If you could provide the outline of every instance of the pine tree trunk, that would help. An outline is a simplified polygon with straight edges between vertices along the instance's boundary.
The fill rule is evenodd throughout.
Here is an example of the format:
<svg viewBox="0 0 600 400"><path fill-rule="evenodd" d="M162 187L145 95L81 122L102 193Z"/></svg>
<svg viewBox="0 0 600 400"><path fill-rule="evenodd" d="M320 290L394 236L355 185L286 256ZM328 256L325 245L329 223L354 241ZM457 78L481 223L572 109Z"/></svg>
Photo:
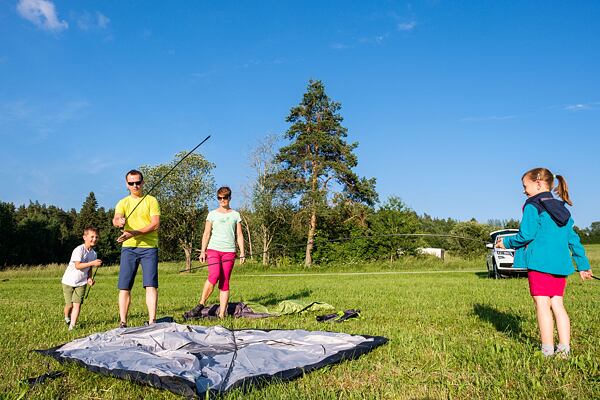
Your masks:
<svg viewBox="0 0 600 400"><path fill-rule="evenodd" d="M314 243L314 237L316 230L316 211L314 208L311 215L310 223L310 227L308 232L307 243L305 258L305 266L310 267L312 264L312 251Z"/></svg>

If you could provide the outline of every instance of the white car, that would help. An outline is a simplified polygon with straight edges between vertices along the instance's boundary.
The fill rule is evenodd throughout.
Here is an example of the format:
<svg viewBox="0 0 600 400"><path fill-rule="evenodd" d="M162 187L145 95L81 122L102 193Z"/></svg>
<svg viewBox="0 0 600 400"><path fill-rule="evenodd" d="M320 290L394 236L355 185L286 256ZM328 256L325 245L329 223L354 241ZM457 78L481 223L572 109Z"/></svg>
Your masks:
<svg viewBox="0 0 600 400"><path fill-rule="evenodd" d="M488 277L498 279L504 276L511 275L522 274L527 272L527 268L513 268L514 257L515 253L515 249L504 249L496 248L495 245L497 239L503 237L513 236L520 230L516 229L503 229L490 233L491 242L486 245L489 250L487 257L487 263Z"/></svg>

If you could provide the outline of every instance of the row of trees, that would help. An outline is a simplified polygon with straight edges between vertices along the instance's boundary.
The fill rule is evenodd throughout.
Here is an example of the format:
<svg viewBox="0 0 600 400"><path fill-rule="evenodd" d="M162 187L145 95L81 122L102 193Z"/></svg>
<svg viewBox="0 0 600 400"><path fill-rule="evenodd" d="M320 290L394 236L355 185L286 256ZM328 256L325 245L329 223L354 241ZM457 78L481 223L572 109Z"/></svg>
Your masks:
<svg viewBox="0 0 600 400"><path fill-rule="evenodd" d="M518 221L490 221L483 225L474 220L462 222L450 219L436 219L427 215L419 216L397 197L392 197L380 204L375 188L375 178L360 177L353 170L359 163L354 151L358 144L347 142L347 129L342 126L341 105L328 97L321 81L310 81L299 105L292 108L287 118L290 126L283 138L288 142L278 147L278 137L270 136L257 146L249 159L254 176L245 193L245 203L240 210L249 254L266 265L270 263L304 262L305 266L332 261L394 259L401 254L414 254L417 247L441 247L466 257L484 254L489 231L502 227L518 227ZM93 225L102 229L98 252L107 263L118 259L117 231L110 223L113 211L98 207L94 194L90 193L78 214L74 209L66 212L56 207L35 203L17 208L8 203L0 203L0 265L38 264L67 261L72 248L79 243L83 226ZM191 154L151 193L158 198L162 209L160 234L161 258L165 260L184 259L189 269L201 239L208 204L215 194L215 184L212 172L214 165L198 154ZM182 151L168 164L140 167L149 189L186 155ZM579 231L585 243L599 239L600 223L595 223L588 229ZM418 232L440 236L417 236Z"/></svg>

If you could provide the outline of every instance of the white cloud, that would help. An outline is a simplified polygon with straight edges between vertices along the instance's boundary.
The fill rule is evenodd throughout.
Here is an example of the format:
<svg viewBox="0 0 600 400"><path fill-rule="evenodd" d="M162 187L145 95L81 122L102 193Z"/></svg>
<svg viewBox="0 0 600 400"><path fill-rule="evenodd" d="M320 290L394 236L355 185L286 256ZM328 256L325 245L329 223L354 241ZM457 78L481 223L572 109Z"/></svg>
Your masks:
<svg viewBox="0 0 600 400"><path fill-rule="evenodd" d="M399 23L397 26L398 30L403 31L411 31L415 28L417 24L416 21L411 21L409 22Z"/></svg>
<svg viewBox="0 0 600 400"><path fill-rule="evenodd" d="M101 13L97 12L97 24L99 28L103 29L107 28L109 23L110 23L110 19Z"/></svg>
<svg viewBox="0 0 600 400"><path fill-rule="evenodd" d="M32 111L31 107L23 100L16 100L18 101L6 102L0 104L0 124L24 119L30 115Z"/></svg>
<svg viewBox="0 0 600 400"><path fill-rule="evenodd" d="M22 100L17 100L10 102L0 103L0 127L5 126L19 127L29 132L27 137L31 142L40 143L44 141L53 133L62 126L85 116L86 112L91 106L86 100L70 101L65 103L55 104L35 104ZM11 134L12 129L1 129L0 134Z"/></svg>
<svg viewBox="0 0 600 400"><path fill-rule="evenodd" d="M110 19L98 11L94 14L86 11L76 16L78 27L83 31L98 30L107 29L110 22Z"/></svg>
<svg viewBox="0 0 600 400"><path fill-rule="evenodd" d="M591 103L581 103L569 105L563 107L563 110L577 112L575 111L579 111L592 110L600 108L600 102L593 102Z"/></svg>
<svg viewBox="0 0 600 400"><path fill-rule="evenodd" d="M337 50L342 50L347 49L352 47L350 45L338 42L335 42L330 45L331 48Z"/></svg>
<svg viewBox="0 0 600 400"><path fill-rule="evenodd" d="M460 119L460 122L477 122L496 121L501 121L508 120L516 118L516 116L514 115L507 115L505 116L497 116L475 117L468 117Z"/></svg>
<svg viewBox="0 0 600 400"><path fill-rule="evenodd" d="M61 21L57 16L54 4L50 1L46 0L19 0L17 7L17 11L21 16L40 28L50 31L59 32L68 28L68 24L65 20Z"/></svg>
<svg viewBox="0 0 600 400"><path fill-rule="evenodd" d="M359 39L358 42L364 44L374 44L379 45L383 43L390 35L389 33L384 33L386 34L382 34L369 37L364 37Z"/></svg>

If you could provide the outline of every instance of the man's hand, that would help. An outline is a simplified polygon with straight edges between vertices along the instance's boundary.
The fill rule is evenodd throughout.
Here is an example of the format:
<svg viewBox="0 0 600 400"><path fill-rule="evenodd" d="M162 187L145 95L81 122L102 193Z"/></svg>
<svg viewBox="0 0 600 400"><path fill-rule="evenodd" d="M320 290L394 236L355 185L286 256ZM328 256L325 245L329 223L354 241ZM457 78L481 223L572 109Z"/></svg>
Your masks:
<svg viewBox="0 0 600 400"><path fill-rule="evenodd" d="M92 278L88 278L87 280L87 284L90 286L94 286L95 282Z"/></svg>
<svg viewBox="0 0 600 400"><path fill-rule="evenodd" d="M125 223L126 223L126 219L123 217L119 217L121 218L116 219L114 224L115 226L120 228L124 227Z"/></svg>
<svg viewBox="0 0 600 400"><path fill-rule="evenodd" d="M133 237L134 235L132 232L128 231L122 231L122 235L117 238L117 242L121 243Z"/></svg>
<svg viewBox="0 0 600 400"><path fill-rule="evenodd" d="M495 244L495 246L496 248L505 249L505 247L503 243L503 238L498 238Z"/></svg>
<svg viewBox="0 0 600 400"><path fill-rule="evenodd" d="M583 271L579 271L580 276L582 280L593 279L593 274L591 269L589 270Z"/></svg>
<svg viewBox="0 0 600 400"><path fill-rule="evenodd" d="M102 265L102 260L98 259L95 260L91 262L92 265L90 266L94 267L98 267Z"/></svg>

